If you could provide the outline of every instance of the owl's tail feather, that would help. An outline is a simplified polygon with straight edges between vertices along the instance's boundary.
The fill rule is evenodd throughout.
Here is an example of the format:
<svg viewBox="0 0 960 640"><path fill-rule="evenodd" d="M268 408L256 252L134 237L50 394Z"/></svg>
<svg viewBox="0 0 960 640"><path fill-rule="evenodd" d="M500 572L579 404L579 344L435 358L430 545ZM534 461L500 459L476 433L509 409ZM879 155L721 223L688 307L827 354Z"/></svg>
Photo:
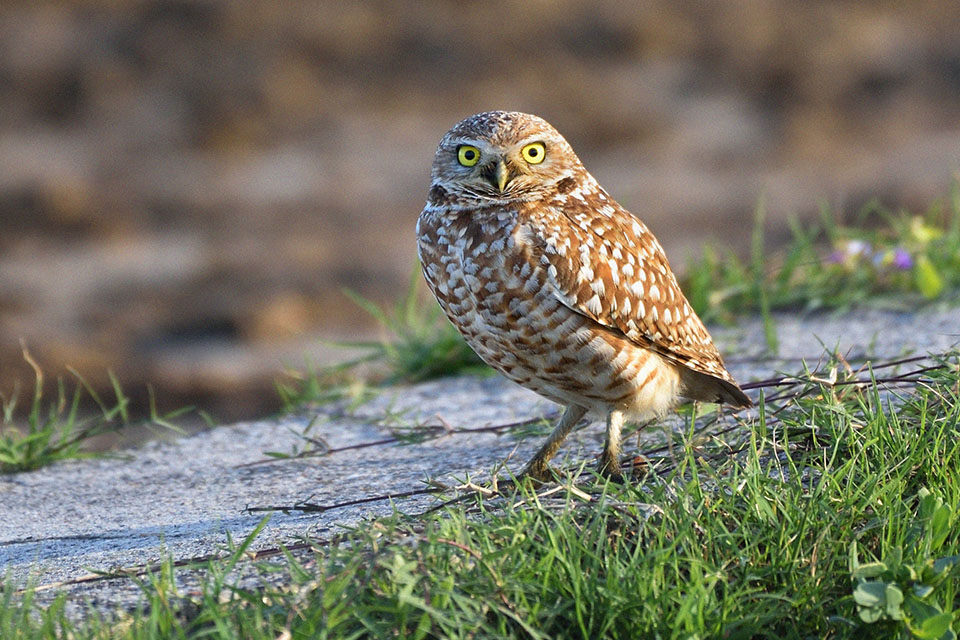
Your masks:
<svg viewBox="0 0 960 640"><path fill-rule="evenodd" d="M684 390L684 394L688 399L727 404L736 408L748 408L753 404L749 397L733 382L688 369L684 369L682 375Z"/></svg>
<svg viewBox="0 0 960 640"><path fill-rule="evenodd" d="M736 408L746 408L751 407L753 403L749 397L734 383L729 382L725 380L718 380L720 393L719 394L720 401Z"/></svg>

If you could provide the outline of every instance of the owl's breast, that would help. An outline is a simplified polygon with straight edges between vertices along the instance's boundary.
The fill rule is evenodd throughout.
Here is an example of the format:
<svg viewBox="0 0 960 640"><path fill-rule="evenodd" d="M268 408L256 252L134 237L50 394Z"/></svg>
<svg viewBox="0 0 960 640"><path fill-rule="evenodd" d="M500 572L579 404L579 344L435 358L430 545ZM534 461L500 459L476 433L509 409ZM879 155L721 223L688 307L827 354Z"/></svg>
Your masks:
<svg viewBox="0 0 960 640"><path fill-rule="evenodd" d="M516 212L502 209L470 211L451 211L427 207L418 220L418 251L425 279L448 315L471 316L486 307L487 298L501 292L507 256L515 250L512 233L517 221Z"/></svg>
<svg viewBox="0 0 960 640"><path fill-rule="evenodd" d="M512 379L528 387L534 372L563 357L557 350L558 339L576 340L575 330L583 318L576 317L545 289L546 281L545 268L538 265L532 255L529 243L515 213L507 211L495 215L440 219L432 215L423 215L418 226L419 253L425 278L449 319L483 360ZM555 394L544 394L555 399Z"/></svg>
<svg viewBox="0 0 960 640"><path fill-rule="evenodd" d="M451 321L485 360L494 347L493 342L503 343L512 325L522 319L528 309L521 302L524 289L530 286L531 269L522 256L523 249L515 237L517 222L516 212L500 209L440 214L425 210L418 226L419 252L425 279Z"/></svg>

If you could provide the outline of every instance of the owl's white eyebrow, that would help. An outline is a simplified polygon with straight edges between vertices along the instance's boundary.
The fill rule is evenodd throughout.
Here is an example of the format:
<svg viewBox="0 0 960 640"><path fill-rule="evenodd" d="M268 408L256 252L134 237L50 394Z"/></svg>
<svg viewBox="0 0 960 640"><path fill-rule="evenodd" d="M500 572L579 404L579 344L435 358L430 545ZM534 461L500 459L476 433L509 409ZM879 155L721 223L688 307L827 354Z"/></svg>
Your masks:
<svg viewBox="0 0 960 640"><path fill-rule="evenodd" d="M468 138L458 138L450 141L450 144L456 147L463 145L475 146L479 148L483 148L490 145L480 140Z"/></svg>
<svg viewBox="0 0 960 640"><path fill-rule="evenodd" d="M523 139L516 144L517 147L522 147L530 144L539 142L546 147L555 147L559 145L557 138L540 134L534 134Z"/></svg>

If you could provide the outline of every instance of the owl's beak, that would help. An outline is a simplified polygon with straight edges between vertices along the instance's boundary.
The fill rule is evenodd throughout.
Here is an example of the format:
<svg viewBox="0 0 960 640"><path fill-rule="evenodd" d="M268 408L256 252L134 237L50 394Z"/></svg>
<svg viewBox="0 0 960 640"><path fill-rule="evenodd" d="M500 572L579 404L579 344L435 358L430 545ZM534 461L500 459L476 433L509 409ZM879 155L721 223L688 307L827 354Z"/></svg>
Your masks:
<svg viewBox="0 0 960 640"><path fill-rule="evenodd" d="M505 187L509 180L509 175L507 167L502 157L497 162L496 175L497 185L501 193L504 191Z"/></svg>

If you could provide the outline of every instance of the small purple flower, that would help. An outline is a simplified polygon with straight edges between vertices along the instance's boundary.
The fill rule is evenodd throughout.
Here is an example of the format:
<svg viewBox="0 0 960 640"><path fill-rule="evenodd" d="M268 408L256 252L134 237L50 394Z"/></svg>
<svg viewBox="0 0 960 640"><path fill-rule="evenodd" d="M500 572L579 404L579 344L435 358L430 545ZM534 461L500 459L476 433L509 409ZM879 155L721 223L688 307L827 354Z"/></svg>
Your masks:
<svg viewBox="0 0 960 640"><path fill-rule="evenodd" d="M901 247L897 247L894 252L892 264L893 263L894 267L900 270L908 270L912 268L914 263L910 253L905 249Z"/></svg>

